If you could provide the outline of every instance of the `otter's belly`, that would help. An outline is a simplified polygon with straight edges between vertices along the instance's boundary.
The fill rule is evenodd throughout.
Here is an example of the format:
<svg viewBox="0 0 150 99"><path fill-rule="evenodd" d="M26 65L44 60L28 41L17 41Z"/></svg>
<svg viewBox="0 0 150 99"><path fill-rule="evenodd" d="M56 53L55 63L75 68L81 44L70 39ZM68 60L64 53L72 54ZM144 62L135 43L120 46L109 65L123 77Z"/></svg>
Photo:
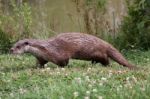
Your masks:
<svg viewBox="0 0 150 99"><path fill-rule="evenodd" d="M93 56L92 52L88 51L82 51L84 50L75 52L73 56L72 55L72 59L76 59L85 60L91 60Z"/></svg>

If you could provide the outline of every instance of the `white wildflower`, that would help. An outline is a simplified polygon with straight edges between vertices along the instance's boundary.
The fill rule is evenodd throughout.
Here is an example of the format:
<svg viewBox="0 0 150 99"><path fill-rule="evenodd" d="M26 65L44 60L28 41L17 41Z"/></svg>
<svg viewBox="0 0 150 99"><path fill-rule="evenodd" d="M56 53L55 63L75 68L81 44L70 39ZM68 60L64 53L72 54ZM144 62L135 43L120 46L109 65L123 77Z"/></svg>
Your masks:
<svg viewBox="0 0 150 99"><path fill-rule="evenodd" d="M85 79L86 81L90 81L89 76L86 76Z"/></svg>
<svg viewBox="0 0 150 99"><path fill-rule="evenodd" d="M64 99L63 95L62 97L61 95L59 99Z"/></svg>
<svg viewBox="0 0 150 99"><path fill-rule="evenodd" d="M117 87L117 91L121 90L119 89L121 88Z"/></svg>
<svg viewBox="0 0 150 99"><path fill-rule="evenodd" d="M89 67L87 71L88 72L92 69Z"/></svg>
<svg viewBox="0 0 150 99"><path fill-rule="evenodd" d="M88 95L90 95L90 91L86 91L86 95L90 96Z"/></svg>
<svg viewBox="0 0 150 99"><path fill-rule="evenodd" d="M143 91L145 91L145 88L143 87L139 88Z"/></svg>
<svg viewBox="0 0 150 99"><path fill-rule="evenodd" d="M19 90L21 94L23 94L27 91L25 89L21 88Z"/></svg>
<svg viewBox="0 0 150 99"><path fill-rule="evenodd" d="M50 70L49 66L48 68L47 66L46 70Z"/></svg>
<svg viewBox="0 0 150 99"><path fill-rule="evenodd" d="M91 91L96 92L97 92L97 89L94 89Z"/></svg>
<svg viewBox="0 0 150 99"><path fill-rule="evenodd" d="M83 76L86 76L86 73L83 73Z"/></svg>
<svg viewBox="0 0 150 99"><path fill-rule="evenodd" d="M14 97L14 94L12 93L9 94L11 95L9 96ZM1 98L0 97L0 99L1 99Z"/></svg>
<svg viewBox="0 0 150 99"><path fill-rule="evenodd" d="M65 68L61 68L62 71L65 71Z"/></svg>
<svg viewBox="0 0 150 99"><path fill-rule="evenodd" d="M92 82L93 86L96 82L96 80L92 80L91 84Z"/></svg>
<svg viewBox="0 0 150 99"><path fill-rule="evenodd" d="M87 86L90 88L92 88L92 85L90 84Z"/></svg>
<svg viewBox="0 0 150 99"><path fill-rule="evenodd" d="M122 85L118 86L121 88L122 88Z"/></svg>
<svg viewBox="0 0 150 99"><path fill-rule="evenodd" d="M103 97L102 96L98 96L98 99L103 99Z"/></svg>
<svg viewBox="0 0 150 99"><path fill-rule="evenodd" d="M135 83L137 82L137 80L133 74L132 78Z"/></svg>
<svg viewBox="0 0 150 99"><path fill-rule="evenodd" d="M65 76L68 76L68 73L66 73Z"/></svg>
<svg viewBox="0 0 150 99"><path fill-rule="evenodd" d="M41 72L45 72L45 69L42 69Z"/></svg>
<svg viewBox="0 0 150 99"><path fill-rule="evenodd" d="M47 63L46 65L45 63L44 67L48 67Z"/></svg>
<svg viewBox="0 0 150 99"><path fill-rule="evenodd" d="M79 84L81 84L81 78L79 77L74 79L76 80L75 81Z"/></svg>
<svg viewBox="0 0 150 99"><path fill-rule="evenodd" d="M74 97L78 97L79 95L79 93L77 92L75 92L73 93Z"/></svg>
<svg viewBox="0 0 150 99"><path fill-rule="evenodd" d="M131 77L127 77L126 80L127 83L130 83L130 80L129 82L130 78Z"/></svg>
<svg viewBox="0 0 150 99"><path fill-rule="evenodd" d="M102 77L101 80L101 81L105 81L103 82L107 81L107 78Z"/></svg>
<svg viewBox="0 0 150 99"><path fill-rule="evenodd" d="M123 72L120 70L117 72L120 74Z"/></svg>
<svg viewBox="0 0 150 99"><path fill-rule="evenodd" d="M110 70L108 75L109 79L112 75L113 74L111 70Z"/></svg>
<svg viewBox="0 0 150 99"><path fill-rule="evenodd" d="M57 74L60 74L59 70L58 72L57 70Z"/></svg>
<svg viewBox="0 0 150 99"><path fill-rule="evenodd" d="M90 99L90 97L86 96L85 95L84 99Z"/></svg>
<svg viewBox="0 0 150 99"><path fill-rule="evenodd" d="M11 82L11 80L7 80L7 82Z"/></svg>
<svg viewBox="0 0 150 99"><path fill-rule="evenodd" d="M103 83L99 83L99 86L103 86Z"/></svg>
<svg viewBox="0 0 150 99"><path fill-rule="evenodd" d="M148 58L145 60L149 61L150 59Z"/></svg>

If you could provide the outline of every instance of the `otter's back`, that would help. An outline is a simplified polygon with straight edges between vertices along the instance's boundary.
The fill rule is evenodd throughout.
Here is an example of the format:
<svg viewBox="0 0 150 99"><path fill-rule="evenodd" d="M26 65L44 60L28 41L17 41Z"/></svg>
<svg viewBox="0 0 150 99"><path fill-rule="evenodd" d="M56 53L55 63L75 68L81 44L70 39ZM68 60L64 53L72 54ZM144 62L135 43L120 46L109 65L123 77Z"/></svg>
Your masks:
<svg viewBox="0 0 150 99"><path fill-rule="evenodd" d="M73 44L77 44L79 46L83 46L85 47L92 46L90 47L95 46L100 46L104 47L110 45L108 43L104 41L99 38L88 34L80 33L62 33L58 35L57 34L56 39L57 39L72 43Z"/></svg>

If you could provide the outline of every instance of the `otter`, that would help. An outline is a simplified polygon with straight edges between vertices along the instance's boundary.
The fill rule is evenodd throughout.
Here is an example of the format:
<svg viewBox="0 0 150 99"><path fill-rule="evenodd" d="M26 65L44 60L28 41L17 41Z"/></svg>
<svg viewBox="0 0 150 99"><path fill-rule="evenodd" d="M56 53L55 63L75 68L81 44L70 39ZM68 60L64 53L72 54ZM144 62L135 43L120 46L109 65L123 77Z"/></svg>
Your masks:
<svg viewBox="0 0 150 99"><path fill-rule="evenodd" d="M69 59L77 59L90 61L93 63L100 63L105 66L107 66L110 62L109 63L109 58L110 58L118 63L123 66L127 67L131 69L135 68L135 66L129 63L119 51L110 44L107 42L95 36L83 33L61 33L57 35L46 40L28 39L19 40L11 49L11 52L14 54L30 53L34 56L35 56L37 60L37 64L39 64L39 67L42 68L44 67L44 63L45 64L49 61L59 66L63 67L67 65L69 61Z"/></svg>

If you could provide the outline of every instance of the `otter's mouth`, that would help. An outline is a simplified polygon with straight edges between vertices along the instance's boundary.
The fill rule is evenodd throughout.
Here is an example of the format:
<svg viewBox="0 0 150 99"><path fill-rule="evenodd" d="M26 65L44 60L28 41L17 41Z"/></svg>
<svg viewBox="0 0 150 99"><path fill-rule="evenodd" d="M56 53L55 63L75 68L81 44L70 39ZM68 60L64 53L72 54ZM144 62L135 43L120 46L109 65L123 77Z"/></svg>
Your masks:
<svg viewBox="0 0 150 99"><path fill-rule="evenodd" d="M21 51L17 51L12 48L10 50L10 54L17 55L19 55L23 53Z"/></svg>
<svg viewBox="0 0 150 99"><path fill-rule="evenodd" d="M21 55L23 53L21 52L11 52L11 54L16 55Z"/></svg>
<svg viewBox="0 0 150 99"><path fill-rule="evenodd" d="M20 55L20 53L10 53L13 55Z"/></svg>

